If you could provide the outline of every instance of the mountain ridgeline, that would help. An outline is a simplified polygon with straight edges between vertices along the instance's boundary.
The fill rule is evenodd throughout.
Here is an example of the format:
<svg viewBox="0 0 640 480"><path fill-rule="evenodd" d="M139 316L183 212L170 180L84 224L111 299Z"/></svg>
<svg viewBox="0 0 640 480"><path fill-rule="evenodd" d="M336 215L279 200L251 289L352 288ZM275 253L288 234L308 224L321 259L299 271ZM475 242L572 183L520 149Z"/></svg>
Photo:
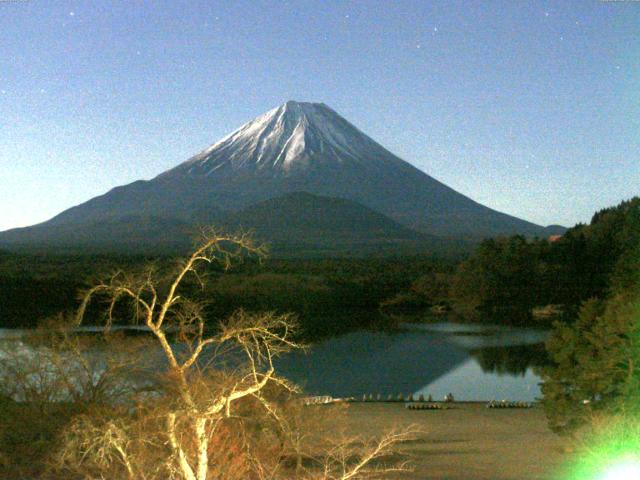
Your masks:
<svg viewBox="0 0 640 480"><path fill-rule="evenodd" d="M448 242L459 247L488 236L518 234L543 237L564 231L561 227L542 227L488 208L462 195L392 154L324 104L288 102L255 119L190 159L148 181L138 181L119 187L63 212L43 224L0 233L0 247L85 248L127 250L184 247L200 224L214 224L229 228L242 227L255 230L258 235L279 245L283 251L318 249L330 253L345 249L356 251L391 251L395 245L402 251L439 250Z"/></svg>

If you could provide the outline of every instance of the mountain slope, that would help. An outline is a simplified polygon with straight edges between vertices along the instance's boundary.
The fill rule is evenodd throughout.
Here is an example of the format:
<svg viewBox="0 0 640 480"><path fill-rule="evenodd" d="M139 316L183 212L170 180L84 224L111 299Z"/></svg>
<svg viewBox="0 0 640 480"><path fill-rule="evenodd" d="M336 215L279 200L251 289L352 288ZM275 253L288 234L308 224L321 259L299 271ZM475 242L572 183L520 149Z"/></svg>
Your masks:
<svg viewBox="0 0 640 480"><path fill-rule="evenodd" d="M528 235L547 236L547 231L542 227L488 208L462 195L397 157L363 133L325 104L288 102L255 119L190 159L148 181L139 181L119 187L63 212L50 220L35 227L0 233L0 244L9 244L37 238L47 241L47 229L56 239L62 229L104 222L118 222L123 218L134 216L162 219L166 222L215 223L222 217L231 218L223 212L237 212L255 203L296 192L306 192L316 195L339 198L356 202L389 217L407 228L438 236L471 238L518 233Z"/></svg>
<svg viewBox="0 0 640 480"><path fill-rule="evenodd" d="M41 224L35 226L10 230L0 234L0 244L27 249L48 250L64 250L102 252L141 252L153 250L155 252L170 252L187 247L191 244L197 232L193 224L174 218L166 218L140 214L126 214L120 217L82 223Z"/></svg>
<svg viewBox="0 0 640 480"><path fill-rule="evenodd" d="M470 249L470 245L463 242L453 242L413 231L377 212L349 200L318 196L304 192L296 192L253 204L239 211L223 214L215 209L211 212L203 208L194 215L201 219L216 218L215 225L228 231L251 231L255 239L268 244L274 254L290 256L355 256L389 254L413 254L428 251L445 255L457 255ZM79 224L42 225L5 232L2 241L27 250L63 250L74 251L80 248L85 252L144 253L170 253L188 248L202 226L212 222L194 219L191 223L177 219L130 214L120 217Z"/></svg>
<svg viewBox="0 0 640 480"><path fill-rule="evenodd" d="M229 227L253 229L266 240L280 241L294 239L298 241L326 236L330 240L414 240L427 237L401 225L385 216L355 202L336 198L318 196L304 192L293 193L259 202L229 215L223 219L223 223Z"/></svg>
<svg viewBox="0 0 640 480"><path fill-rule="evenodd" d="M275 252L287 254L342 254L349 253L356 256L378 253L418 253L427 250L445 253L458 253L468 246L461 244L452 244L439 238L416 232L405 227L385 216L353 201L336 198L319 196L303 192L296 192L282 196L262 201L230 214L222 220L223 225L232 230L252 230L257 239L269 243Z"/></svg>

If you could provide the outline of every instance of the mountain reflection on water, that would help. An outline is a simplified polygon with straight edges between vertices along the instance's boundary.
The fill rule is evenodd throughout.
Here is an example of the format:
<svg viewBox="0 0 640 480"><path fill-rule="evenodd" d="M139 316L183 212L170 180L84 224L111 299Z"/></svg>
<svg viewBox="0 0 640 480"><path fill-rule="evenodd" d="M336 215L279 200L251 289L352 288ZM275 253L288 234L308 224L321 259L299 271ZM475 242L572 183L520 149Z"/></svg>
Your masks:
<svg viewBox="0 0 640 480"><path fill-rule="evenodd" d="M441 400L447 393L452 393L457 400L480 400L503 399L532 401L540 396L539 378L533 370L547 361L544 345L548 332L543 330L487 325L438 323L434 324L403 324L400 328L389 331L360 330L318 342L307 352L292 352L277 359L276 368L279 373L301 386L309 394L327 394L337 397L353 396L361 398L363 394L379 394L383 397L414 394ZM160 348L149 347L144 359L153 371L166 363ZM28 348L19 340L29 331L0 329L0 341L18 341L20 348ZM93 334L102 331L102 327L85 327L78 329L79 333ZM121 327L124 332L144 333L145 328ZM98 361L105 356L106 352L97 350L92 353ZM207 360L209 352L204 352L203 357Z"/></svg>
<svg viewBox="0 0 640 480"><path fill-rule="evenodd" d="M404 325L401 329L392 332L370 331L357 331L323 341L313 346L308 353L294 352L280 359L277 366L280 373L301 385L308 393L360 397L364 394L381 395L384 399L389 395L407 394L430 396L437 400L452 392L457 400L478 400L507 399L532 401L540 396L539 379L532 369L547 362L543 343L549 333L543 330L484 325L440 323L423 325Z"/></svg>

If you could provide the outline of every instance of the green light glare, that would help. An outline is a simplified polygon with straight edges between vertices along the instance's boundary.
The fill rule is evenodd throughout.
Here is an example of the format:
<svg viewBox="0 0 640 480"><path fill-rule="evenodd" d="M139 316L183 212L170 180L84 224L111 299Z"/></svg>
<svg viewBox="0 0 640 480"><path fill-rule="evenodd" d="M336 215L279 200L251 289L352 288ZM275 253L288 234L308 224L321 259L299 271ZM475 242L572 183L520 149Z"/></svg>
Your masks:
<svg viewBox="0 0 640 480"><path fill-rule="evenodd" d="M586 435L578 446L576 454L569 459L564 472L559 478L566 480L640 480L640 419L635 415L620 415L607 417L590 435Z"/></svg>
<svg viewBox="0 0 640 480"><path fill-rule="evenodd" d="M640 462L636 460L631 459L623 461L612 466L605 471L602 476L598 477L598 480L636 480L640 479Z"/></svg>

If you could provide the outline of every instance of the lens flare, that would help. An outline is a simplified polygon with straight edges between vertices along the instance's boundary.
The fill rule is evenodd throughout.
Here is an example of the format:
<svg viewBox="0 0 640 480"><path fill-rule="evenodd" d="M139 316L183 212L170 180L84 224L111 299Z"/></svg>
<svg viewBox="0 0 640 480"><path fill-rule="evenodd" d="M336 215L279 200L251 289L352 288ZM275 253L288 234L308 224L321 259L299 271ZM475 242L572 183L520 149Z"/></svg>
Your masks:
<svg viewBox="0 0 640 480"><path fill-rule="evenodd" d="M640 415L635 413L606 417L601 421L596 429L585 437L583 441L577 445L577 452L568 459L558 477L565 480L640 480Z"/></svg>
<svg viewBox="0 0 640 480"><path fill-rule="evenodd" d="M605 471L602 476L598 477L598 480L636 480L640 479L640 462L633 460L627 460L612 466Z"/></svg>

